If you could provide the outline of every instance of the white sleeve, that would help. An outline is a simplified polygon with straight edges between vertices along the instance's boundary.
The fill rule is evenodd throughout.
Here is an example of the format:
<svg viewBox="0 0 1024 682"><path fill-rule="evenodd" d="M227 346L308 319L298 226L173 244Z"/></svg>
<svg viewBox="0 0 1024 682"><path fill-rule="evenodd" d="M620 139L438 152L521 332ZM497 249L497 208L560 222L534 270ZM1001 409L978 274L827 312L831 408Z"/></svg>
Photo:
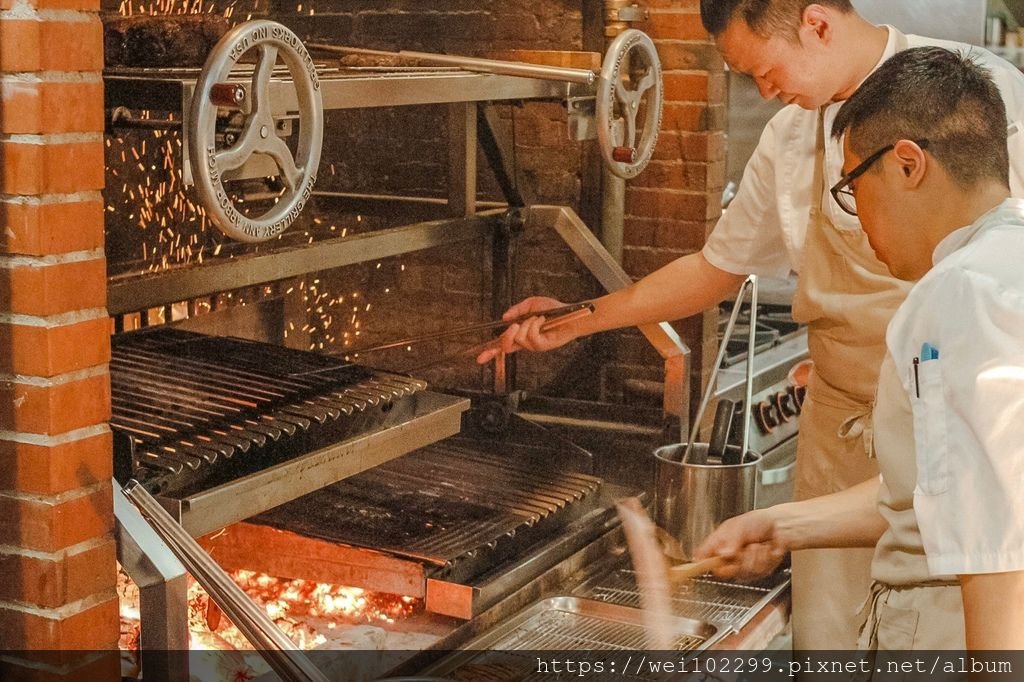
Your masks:
<svg viewBox="0 0 1024 682"><path fill-rule="evenodd" d="M785 245L779 218L776 171L779 153L784 153L777 146L775 127L770 123L765 129L753 154L745 169L737 194L707 240L702 253L709 263L722 270L739 275L757 274L768 277L786 277L794 268Z"/></svg>
<svg viewBox="0 0 1024 682"><path fill-rule="evenodd" d="M931 574L940 575L976 574L1024 570L1024 289L1017 284L1009 287L984 274L965 270L949 274L949 282L941 288L941 324L938 336L939 360L921 364L922 369L935 362L940 375L941 400L927 405L928 430L934 437L923 453L918 437L918 487L915 491L914 506ZM922 475L922 465L931 469Z"/></svg>

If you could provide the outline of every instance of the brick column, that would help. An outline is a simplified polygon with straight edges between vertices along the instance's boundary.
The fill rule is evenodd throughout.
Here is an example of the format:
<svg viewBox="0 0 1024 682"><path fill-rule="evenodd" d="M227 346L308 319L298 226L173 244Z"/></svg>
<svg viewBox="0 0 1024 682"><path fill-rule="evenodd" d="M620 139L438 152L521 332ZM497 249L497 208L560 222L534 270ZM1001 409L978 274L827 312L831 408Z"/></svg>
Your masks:
<svg viewBox="0 0 1024 682"><path fill-rule="evenodd" d="M0 678L24 679L31 667L33 679L117 679L117 658L101 652L116 649L119 632L112 516L109 363L109 324L106 312L106 272L103 245L103 87L101 78L103 47L98 0L0 0L0 520L0 648L9 652L0 663ZM49 650L57 653L48 657L31 656L25 650Z"/></svg>
<svg viewBox="0 0 1024 682"><path fill-rule="evenodd" d="M649 20L641 26L654 40L662 63L665 89L664 113L657 149L647 170L629 183L627 189L623 265L633 278L640 278L679 257L700 250L721 213L721 194L725 178L726 85L723 60L700 22L698 0L642 0L641 4L649 10ZM706 374L717 350L715 336L716 310L702 316L696 316L677 326L692 352L695 371ZM699 392L701 381L693 374L694 394Z"/></svg>

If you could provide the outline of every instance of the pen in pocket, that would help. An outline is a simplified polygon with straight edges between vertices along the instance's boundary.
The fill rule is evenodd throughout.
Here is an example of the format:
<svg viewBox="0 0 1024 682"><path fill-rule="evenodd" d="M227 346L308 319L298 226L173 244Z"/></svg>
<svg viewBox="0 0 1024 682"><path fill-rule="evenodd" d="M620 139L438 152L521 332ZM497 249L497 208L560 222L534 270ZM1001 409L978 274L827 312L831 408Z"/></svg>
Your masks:
<svg viewBox="0 0 1024 682"><path fill-rule="evenodd" d="M919 370L920 361L919 357L913 357L913 368L915 388L915 394L917 398L920 398Z"/></svg>

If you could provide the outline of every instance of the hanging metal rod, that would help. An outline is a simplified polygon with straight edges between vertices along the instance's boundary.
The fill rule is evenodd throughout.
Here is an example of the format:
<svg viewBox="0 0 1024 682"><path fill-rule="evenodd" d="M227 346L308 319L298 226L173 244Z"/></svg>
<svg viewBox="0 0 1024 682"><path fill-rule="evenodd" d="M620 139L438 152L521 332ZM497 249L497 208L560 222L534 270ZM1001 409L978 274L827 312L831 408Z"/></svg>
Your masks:
<svg viewBox="0 0 1024 682"><path fill-rule="evenodd" d="M595 72L587 69L562 67L461 56L449 55L402 50L395 52L317 43L307 43L307 49L340 54L358 54L387 57L456 66L470 71L541 79L592 85L596 82L597 76Z"/></svg>

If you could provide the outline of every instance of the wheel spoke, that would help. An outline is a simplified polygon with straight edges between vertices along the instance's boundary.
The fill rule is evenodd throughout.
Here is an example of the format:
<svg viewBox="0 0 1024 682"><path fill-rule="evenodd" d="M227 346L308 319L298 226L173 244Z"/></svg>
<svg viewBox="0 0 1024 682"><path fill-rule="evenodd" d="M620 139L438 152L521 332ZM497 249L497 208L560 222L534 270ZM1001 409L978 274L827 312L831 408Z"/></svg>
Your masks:
<svg viewBox="0 0 1024 682"><path fill-rule="evenodd" d="M270 81L277 60L278 50L272 45L264 44L259 46L259 58L252 77L253 107L251 114L257 115L265 113L269 116L270 103L269 99Z"/></svg>
<svg viewBox="0 0 1024 682"><path fill-rule="evenodd" d="M273 158L280 169L286 185L290 191L297 191L304 171L296 166L292 153L285 142L280 138L273 134L265 142L260 150Z"/></svg>
<svg viewBox="0 0 1024 682"><path fill-rule="evenodd" d="M632 109L624 113L626 128L626 138L623 143L623 145L634 149L636 145L636 119L637 109Z"/></svg>
<svg viewBox="0 0 1024 682"><path fill-rule="evenodd" d="M249 116L246 121L242 131L234 145L216 154L217 166L222 173L239 168L249 159L256 149L258 137L258 124L256 116Z"/></svg>
<svg viewBox="0 0 1024 682"><path fill-rule="evenodd" d="M656 84L656 77L653 68L648 68L644 76L639 82L635 91L638 97Z"/></svg>

